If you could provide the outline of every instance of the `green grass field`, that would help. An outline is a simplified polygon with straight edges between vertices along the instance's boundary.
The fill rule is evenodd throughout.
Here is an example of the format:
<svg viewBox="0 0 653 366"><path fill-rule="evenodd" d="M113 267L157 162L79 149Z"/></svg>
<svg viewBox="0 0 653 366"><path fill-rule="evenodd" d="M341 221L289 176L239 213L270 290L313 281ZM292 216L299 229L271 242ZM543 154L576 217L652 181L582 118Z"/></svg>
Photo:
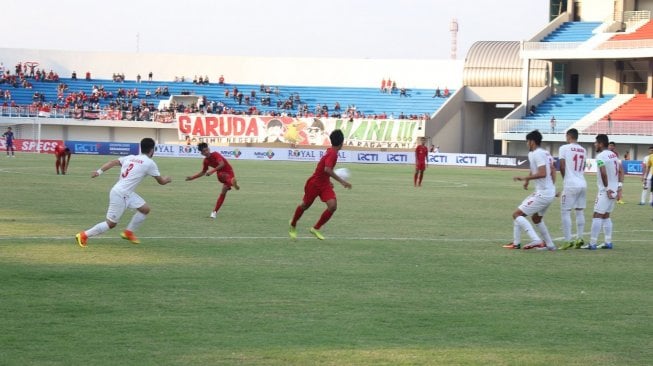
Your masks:
<svg viewBox="0 0 653 366"><path fill-rule="evenodd" d="M14 159L0 158L0 365L586 365L649 365L653 359L653 256L650 245L652 209L636 205L641 191L638 178L628 177L625 184L625 203L613 212L615 250L539 252L501 249L512 238L512 213L527 193L511 177L526 172L455 168L428 168L422 189L412 188L412 166L351 165L353 190L337 189L339 209L322 231L328 239L320 242L307 233L325 207L317 201L298 224L300 239L294 242L287 237L287 223L302 195L303 182L314 169L314 163L233 161L242 190L230 192L217 220L208 219L220 189L214 176L185 183L184 177L200 170L201 159L157 159L162 174L173 176L173 183L162 187L150 178L137 189L153 209L137 234L143 243L134 246L118 236L132 216L128 212L117 228L90 240L86 250L75 245L74 234L104 220L109 190L117 178L117 168L93 180L89 175L109 157L74 156L68 176L56 176L53 156L23 154ZM561 243L559 203L553 204L545 219L557 243ZM595 194L595 176L588 175L590 212ZM586 212L588 232L592 213Z"/></svg>

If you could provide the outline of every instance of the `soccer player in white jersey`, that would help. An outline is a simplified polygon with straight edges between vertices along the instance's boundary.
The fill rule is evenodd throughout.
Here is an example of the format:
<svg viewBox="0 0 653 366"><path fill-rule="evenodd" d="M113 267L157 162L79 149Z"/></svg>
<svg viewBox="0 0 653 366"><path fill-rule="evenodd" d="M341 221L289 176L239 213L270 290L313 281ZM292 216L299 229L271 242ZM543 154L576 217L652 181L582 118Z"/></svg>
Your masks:
<svg viewBox="0 0 653 366"><path fill-rule="evenodd" d="M585 221L584 210L586 206L586 195L587 185L584 175L586 152L585 148L577 143L578 137L578 132L575 128L571 128L566 133L566 138L567 144L563 145L559 148L559 167L560 173L563 178L563 189L560 202L561 210L562 229L565 241L561 249L564 250L571 248L580 248L584 243L583 236L585 225ZM575 209L576 223L576 239L572 241L572 224L571 211Z"/></svg>
<svg viewBox="0 0 653 366"><path fill-rule="evenodd" d="M155 150L155 141L150 138L143 138L140 143L141 154L137 155L129 155L107 162L96 171L92 173L91 178L95 178L115 166L122 166L118 180L110 191L106 220L99 223L87 230L76 234L76 243L82 247L87 247L87 238L99 235L115 227L126 209L137 209L135 213L125 230L121 233L121 237L135 244L140 244L139 239L134 235L134 231L142 224L150 210L149 206L134 190L146 176L152 176L161 186L171 182L171 178L167 176L161 176L157 164L151 159Z"/></svg>
<svg viewBox="0 0 653 366"><path fill-rule="evenodd" d="M502 247L510 249L521 249L521 231L524 230L529 236L531 240L523 249L547 249L552 251L557 249L542 218L555 198L555 169L553 159L549 153L540 147L542 140L542 135L537 129L527 134L526 141L529 151L528 158L530 166L530 174L524 177L517 176L512 179L516 181L523 181L523 188L527 189L531 180L535 182L535 191L524 199L512 216L514 220L513 229L513 242ZM544 239L543 242L525 216L531 216L533 222Z"/></svg>
<svg viewBox="0 0 653 366"><path fill-rule="evenodd" d="M649 204L653 205L653 185L651 184L651 180L653 176L653 167L650 165L653 161L653 145L648 148L649 154L642 161L643 168L642 181L642 192L640 201L639 205L646 205L646 196L649 195Z"/></svg>
<svg viewBox="0 0 653 366"><path fill-rule="evenodd" d="M596 158L597 170L597 181L598 191L595 203L592 223L590 235L590 243L581 247L584 249L612 249L612 231L613 227L610 215L614 208L616 202L621 198L623 179L623 174L620 166L620 162L616 153L608 149L609 140L607 135L599 133L596 137L594 145L598 154ZM603 230L605 242L597 246L598 237L602 229Z"/></svg>

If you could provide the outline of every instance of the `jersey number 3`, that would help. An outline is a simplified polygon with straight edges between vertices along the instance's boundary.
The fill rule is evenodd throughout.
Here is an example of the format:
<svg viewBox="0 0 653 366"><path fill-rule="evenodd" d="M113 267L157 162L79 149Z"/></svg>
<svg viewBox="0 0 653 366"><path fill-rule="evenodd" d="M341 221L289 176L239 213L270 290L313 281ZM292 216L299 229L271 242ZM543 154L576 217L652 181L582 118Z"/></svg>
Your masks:
<svg viewBox="0 0 653 366"><path fill-rule="evenodd" d="M130 163L125 171L121 174L122 178L126 178L131 170L134 168L134 164L132 163Z"/></svg>

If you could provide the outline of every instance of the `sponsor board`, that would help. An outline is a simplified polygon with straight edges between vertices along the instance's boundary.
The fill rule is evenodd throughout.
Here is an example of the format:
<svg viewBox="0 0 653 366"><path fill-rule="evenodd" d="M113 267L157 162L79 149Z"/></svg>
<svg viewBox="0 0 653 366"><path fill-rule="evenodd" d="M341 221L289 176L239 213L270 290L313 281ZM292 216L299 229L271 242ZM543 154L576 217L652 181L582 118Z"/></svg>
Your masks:
<svg viewBox="0 0 653 366"><path fill-rule="evenodd" d="M622 162L623 170L625 174L634 175L642 175L644 170L643 163L641 160L625 160L623 161Z"/></svg>
<svg viewBox="0 0 653 366"><path fill-rule="evenodd" d="M13 142L14 150L18 152L35 152L37 151L41 153L53 153L56 146L63 144L63 140L43 140L21 139L14 139ZM6 142L3 137L0 141L0 150L6 150Z"/></svg>
<svg viewBox="0 0 653 366"><path fill-rule="evenodd" d="M487 167L510 168L529 169L529 165L527 156L517 156L495 155L489 155L487 158Z"/></svg>
<svg viewBox="0 0 653 366"><path fill-rule="evenodd" d="M66 146L71 149L72 154L101 155L117 155L122 156L139 154L139 144L135 143L104 142L77 141L65 141Z"/></svg>
<svg viewBox="0 0 653 366"><path fill-rule="evenodd" d="M467 154L459 153L461 154L451 153L429 153L427 161L429 165L461 166L466 166L485 167L486 165L487 156L484 154ZM414 155L413 158L414 161Z"/></svg>

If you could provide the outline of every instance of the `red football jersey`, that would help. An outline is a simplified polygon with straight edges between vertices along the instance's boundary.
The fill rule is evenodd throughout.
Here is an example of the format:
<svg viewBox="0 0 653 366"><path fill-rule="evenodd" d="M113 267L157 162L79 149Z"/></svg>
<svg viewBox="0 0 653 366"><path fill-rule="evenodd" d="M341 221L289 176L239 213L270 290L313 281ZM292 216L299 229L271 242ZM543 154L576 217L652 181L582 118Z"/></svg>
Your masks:
<svg viewBox="0 0 653 366"><path fill-rule="evenodd" d="M231 166L227 160L220 153L216 152L211 152L209 156L204 158L203 163L203 170L206 171L211 167L214 168L218 166L220 162L224 162L224 166L219 172L229 173L234 174Z"/></svg>
<svg viewBox="0 0 653 366"><path fill-rule="evenodd" d="M324 171L325 167L329 167L333 169L337 162L338 156L338 152L332 148L328 148L325 154L318 163L315 171L309 179L313 179L314 184L319 185L326 185L330 184L330 176Z"/></svg>
<svg viewBox="0 0 653 366"><path fill-rule="evenodd" d="M59 156L63 155L66 148L66 146L62 144L57 144L57 145L54 150L54 154L58 156Z"/></svg>
<svg viewBox="0 0 653 366"><path fill-rule="evenodd" d="M416 156L416 163L425 163L428 155L428 150L426 146L419 144L416 148L415 152Z"/></svg>

